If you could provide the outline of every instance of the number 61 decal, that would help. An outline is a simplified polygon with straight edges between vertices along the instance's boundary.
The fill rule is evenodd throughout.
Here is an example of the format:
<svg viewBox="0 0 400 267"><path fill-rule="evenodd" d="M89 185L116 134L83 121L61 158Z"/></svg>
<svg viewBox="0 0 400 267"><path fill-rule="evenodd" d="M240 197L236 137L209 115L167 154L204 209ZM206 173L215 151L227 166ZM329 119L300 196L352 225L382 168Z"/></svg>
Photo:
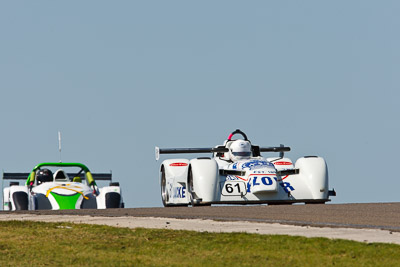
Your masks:
<svg viewBox="0 0 400 267"><path fill-rule="evenodd" d="M244 195L247 193L246 190L246 186L244 182L240 182L232 181L233 182L229 182L221 183L222 191L222 195L239 196Z"/></svg>

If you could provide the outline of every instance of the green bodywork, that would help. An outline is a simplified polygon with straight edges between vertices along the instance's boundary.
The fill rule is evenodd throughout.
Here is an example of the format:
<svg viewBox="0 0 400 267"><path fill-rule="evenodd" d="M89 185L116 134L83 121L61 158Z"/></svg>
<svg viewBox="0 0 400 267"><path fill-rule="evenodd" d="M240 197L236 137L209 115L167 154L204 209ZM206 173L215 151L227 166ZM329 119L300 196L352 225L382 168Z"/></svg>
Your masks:
<svg viewBox="0 0 400 267"><path fill-rule="evenodd" d="M60 210L69 209L75 209L77 201L81 195L82 194L77 193L73 195L68 195L68 196L56 194L57 193L50 192L50 194L54 197L57 202L59 206Z"/></svg>
<svg viewBox="0 0 400 267"><path fill-rule="evenodd" d="M29 184L34 182L35 178L36 171L43 167L78 167L82 169L85 172L88 183L91 186L96 184L88 167L85 165L81 163L73 163L53 162L44 162L46 163L41 163L35 166L34 168L29 175L26 182L27 187Z"/></svg>

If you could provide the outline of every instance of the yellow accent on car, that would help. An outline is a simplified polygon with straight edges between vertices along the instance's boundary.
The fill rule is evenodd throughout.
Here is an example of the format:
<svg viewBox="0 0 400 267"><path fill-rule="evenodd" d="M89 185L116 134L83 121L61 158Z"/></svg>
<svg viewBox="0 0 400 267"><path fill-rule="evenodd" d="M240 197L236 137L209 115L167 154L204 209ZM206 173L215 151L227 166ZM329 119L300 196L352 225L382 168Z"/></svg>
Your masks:
<svg viewBox="0 0 400 267"><path fill-rule="evenodd" d="M89 199L88 197L83 194L83 192L70 188L63 186L57 186L53 187L48 190L47 189L46 196L47 198L48 196L52 190L57 189L55 188L59 188L73 191L81 194L84 198L85 199Z"/></svg>
<svg viewBox="0 0 400 267"><path fill-rule="evenodd" d="M35 171L33 171L31 172L29 178L30 176L29 182L31 183L32 181L32 184L35 180L35 173L36 175Z"/></svg>
<svg viewBox="0 0 400 267"><path fill-rule="evenodd" d="M89 185L93 185L95 183L94 180L94 179L91 173L89 171L87 172L86 173L87 180L89 184Z"/></svg>

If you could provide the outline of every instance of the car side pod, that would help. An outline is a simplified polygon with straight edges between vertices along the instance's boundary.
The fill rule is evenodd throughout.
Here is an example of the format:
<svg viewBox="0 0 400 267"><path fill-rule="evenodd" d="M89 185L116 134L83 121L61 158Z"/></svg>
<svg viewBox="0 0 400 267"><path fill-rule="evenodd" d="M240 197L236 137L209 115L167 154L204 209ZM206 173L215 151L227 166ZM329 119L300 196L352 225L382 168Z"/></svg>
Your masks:
<svg viewBox="0 0 400 267"><path fill-rule="evenodd" d="M111 183L110 186L106 186L99 189L100 193L96 198L97 204L97 208L99 209L118 208L122 208L123 204L122 198L121 195L121 189L119 185L119 183Z"/></svg>
<svg viewBox="0 0 400 267"><path fill-rule="evenodd" d="M28 205L29 201L28 200L28 196L29 194L27 186L12 185L12 186L3 189L3 210L28 210L29 206Z"/></svg>
<svg viewBox="0 0 400 267"><path fill-rule="evenodd" d="M327 165L325 161L322 157L312 156L308 156L300 158L296 161L295 168L299 169L299 173L298 177L301 178L304 183L308 187L311 199L328 199L329 192L328 185L328 172Z"/></svg>
<svg viewBox="0 0 400 267"><path fill-rule="evenodd" d="M8 187L3 189L3 210L6 211L10 211L12 209L10 197L10 188Z"/></svg>
<svg viewBox="0 0 400 267"><path fill-rule="evenodd" d="M219 175L218 166L217 162L213 159L207 158L199 158L190 160L190 165L192 176L193 181L192 182L193 187L192 190L192 196L195 194L197 199L201 199L201 203L211 203L217 201L219 196ZM190 180L189 183L189 189L190 187Z"/></svg>

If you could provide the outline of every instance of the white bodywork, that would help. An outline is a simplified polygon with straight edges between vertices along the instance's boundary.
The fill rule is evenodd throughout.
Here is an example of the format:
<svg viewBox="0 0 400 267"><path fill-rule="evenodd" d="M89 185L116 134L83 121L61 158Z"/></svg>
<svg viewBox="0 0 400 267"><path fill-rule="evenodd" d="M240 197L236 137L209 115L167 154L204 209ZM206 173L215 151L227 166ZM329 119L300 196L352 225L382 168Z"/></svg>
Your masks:
<svg viewBox="0 0 400 267"><path fill-rule="evenodd" d="M87 180L73 181L68 176L61 168L54 173L53 181L39 183L35 180L34 184L30 187L26 185L17 185L13 184L3 189L3 210L33 210L50 209L54 210L65 209L80 209L84 208L91 209L121 208L124 206L120 187L118 183L110 183L110 185L99 188L95 185L89 186ZM62 172L61 180L57 174Z"/></svg>
<svg viewBox="0 0 400 267"><path fill-rule="evenodd" d="M227 153L213 153L213 158L177 159L167 159L162 162L160 170L160 177L163 205L168 206L178 205L239 204L253 204L262 203L273 204L296 203L300 202L307 203L324 203L329 201L329 195L335 195L334 191L329 191L327 164L322 157L313 156L299 158L294 165L291 159L284 157L275 157L265 158L260 156L252 157L246 160L236 162L232 162L227 159Z"/></svg>
<svg viewBox="0 0 400 267"><path fill-rule="evenodd" d="M79 192L77 199L73 207L67 209L81 209L81 206L84 199L94 198L96 203L96 209L106 209L106 195L111 192L121 194L121 190L119 186L106 186L101 188L97 188L99 194L93 195L93 189L84 184L75 182L48 182L35 187L30 192L27 186L14 185L3 189L3 210L17 210L17 206L13 197L14 193L22 192L26 193L28 200L28 210L37 210L35 198L40 195L45 196L50 202L52 211L62 209L52 193L64 196L72 196ZM122 198L120 203L123 203Z"/></svg>
<svg viewBox="0 0 400 267"><path fill-rule="evenodd" d="M12 210L16 210L16 206L14 202L14 198L12 196L17 192L24 192L27 196L29 193L29 191L27 186L21 186L13 185L15 186L5 187L3 190L3 210L7 211Z"/></svg>

